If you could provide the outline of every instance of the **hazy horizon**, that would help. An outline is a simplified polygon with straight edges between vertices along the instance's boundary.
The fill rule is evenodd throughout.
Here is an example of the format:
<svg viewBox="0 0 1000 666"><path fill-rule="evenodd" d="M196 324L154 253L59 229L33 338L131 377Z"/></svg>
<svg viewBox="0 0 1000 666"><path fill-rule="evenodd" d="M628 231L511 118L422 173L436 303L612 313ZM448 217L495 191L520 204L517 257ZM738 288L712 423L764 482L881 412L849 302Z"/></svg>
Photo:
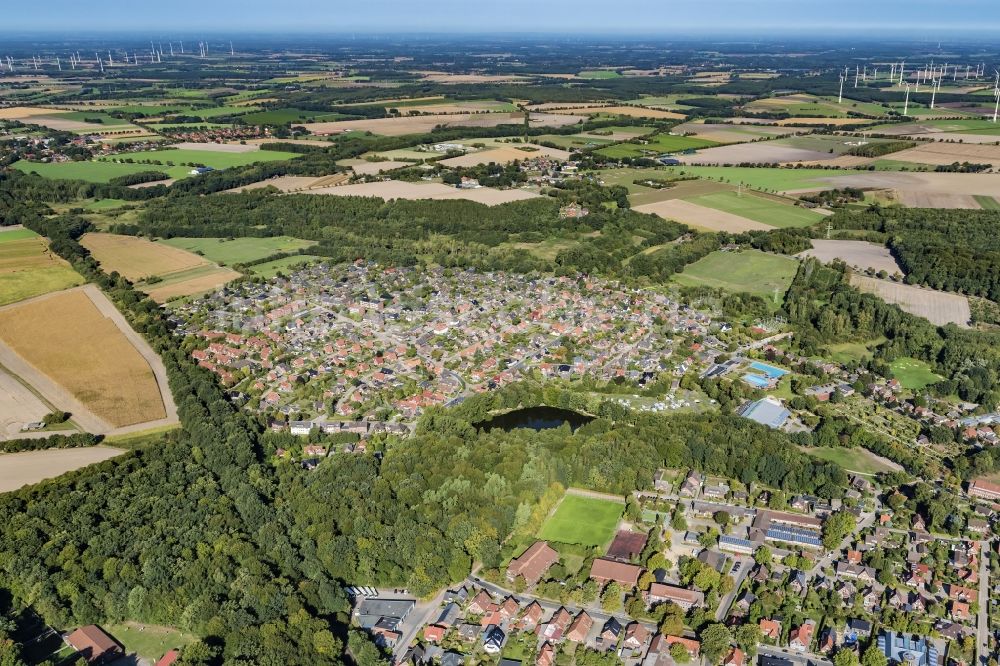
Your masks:
<svg viewBox="0 0 1000 666"><path fill-rule="evenodd" d="M874 38L888 33L918 42L964 35L990 36L1000 30L1000 4L990 0L951 0L946 7L934 0L843 0L833 6L807 0L717 0L713 3L691 0L623 0L612 7L595 0L508 0L500 5L471 4L454 0L432 0L421 4L406 0L374 0L347 8L319 0L304 0L291 6L260 2L175 0L169 7L107 1L47 0L44 18L32 4L7 7L0 35L106 33L138 30L151 35L210 33L217 34L259 34L346 35L356 31L367 34L494 34L523 35L556 34L588 36L620 35L676 37L685 35L760 38L770 35L850 36Z"/></svg>

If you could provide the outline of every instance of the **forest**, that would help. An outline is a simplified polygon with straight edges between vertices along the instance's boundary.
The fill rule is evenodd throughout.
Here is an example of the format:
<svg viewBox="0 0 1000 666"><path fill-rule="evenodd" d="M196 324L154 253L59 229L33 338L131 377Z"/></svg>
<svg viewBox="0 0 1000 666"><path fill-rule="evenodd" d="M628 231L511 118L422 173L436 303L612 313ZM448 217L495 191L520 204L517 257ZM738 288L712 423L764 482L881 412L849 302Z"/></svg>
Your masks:
<svg viewBox="0 0 1000 666"><path fill-rule="evenodd" d="M1000 300L1000 240L996 233L1000 212L988 210L959 210L903 208L872 208L859 212L840 211L830 219L836 228L871 231L880 234L902 267L908 283L925 285L937 289Z"/></svg>

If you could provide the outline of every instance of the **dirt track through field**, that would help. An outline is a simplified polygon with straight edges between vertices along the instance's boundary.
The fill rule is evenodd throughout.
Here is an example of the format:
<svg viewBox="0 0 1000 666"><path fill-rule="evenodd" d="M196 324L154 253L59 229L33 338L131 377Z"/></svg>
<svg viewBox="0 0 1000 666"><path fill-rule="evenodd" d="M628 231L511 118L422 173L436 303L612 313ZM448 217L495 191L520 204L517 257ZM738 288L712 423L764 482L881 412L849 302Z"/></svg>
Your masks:
<svg viewBox="0 0 1000 666"><path fill-rule="evenodd" d="M63 449L52 449L6 454L0 454L0 493L8 492L49 479L57 477L65 473L121 455L125 450L104 446Z"/></svg>
<svg viewBox="0 0 1000 666"><path fill-rule="evenodd" d="M732 233L737 233L754 230L771 230L771 226L733 214L677 199L671 199L664 201L637 206L632 209L642 213L652 213L661 217L686 224L690 226L712 231L724 231Z"/></svg>

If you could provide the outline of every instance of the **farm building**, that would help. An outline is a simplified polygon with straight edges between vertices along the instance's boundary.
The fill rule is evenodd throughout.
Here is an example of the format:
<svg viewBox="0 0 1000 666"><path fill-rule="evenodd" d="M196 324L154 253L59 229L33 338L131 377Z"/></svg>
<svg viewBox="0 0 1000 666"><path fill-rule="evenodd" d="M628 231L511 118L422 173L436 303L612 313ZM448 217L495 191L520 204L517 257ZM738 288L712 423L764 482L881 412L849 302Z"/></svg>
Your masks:
<svg viewBox="0 0 1000 666"><path fill-rule="evenodd" d="M99 627L95 625L88 625L78 629L64 637L65 642L90 664L100 664L112 662L125 655L123 647L109 635Z"/></svg>

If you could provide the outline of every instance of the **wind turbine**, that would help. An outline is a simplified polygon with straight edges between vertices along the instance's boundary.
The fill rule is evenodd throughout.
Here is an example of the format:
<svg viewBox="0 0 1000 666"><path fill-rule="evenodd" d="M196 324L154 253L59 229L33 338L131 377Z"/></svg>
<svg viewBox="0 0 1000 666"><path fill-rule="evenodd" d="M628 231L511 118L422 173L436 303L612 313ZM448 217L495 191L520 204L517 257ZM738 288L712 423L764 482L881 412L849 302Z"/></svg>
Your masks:
<svg viewBox="0 0 1000 666"><path fill-rule="evenodd" d="M172 42L168 42L169 49L171 58L174 57L174 54Z"/></svg>
<svg viewBox="0 0 1000 666"><path fill-rule="evenodd" d="M854 88L857 88L859 75L859 68L857 64L854 79Z"/></svg>
<svg viewBox="0 0 1000 666"><path fill-rule="evenodd" d="M998 111L1000 111L1000 89L995 89L994 93L996 100L995 108L993 116L993 122L996 123L998 118Z"/></svg>
<svg viewBox="0 0 1000 666"><path fill-rule="evenodd" d="M900 62L899 73L899 85L903 85L905 68L905 61Z"/></svg>
<svg viewBox="0 0 1000 666"><path fill-rule="evenodd" d="M231 56L232 56L236 55L234 53L233 44L231 40L230 42L230 50Z"/></svg>
<svg viewBox="0 0 1000 666"><path fill-rule="evenodd" d="M182 55L185 53L184 49L183 40L180 40L180 51Z"/></svg>
<svg viewBox="0 0 1000 666"><path fill-rule="evenodd" d="M936 93L940 86L941 80L939 78L936 82L932 82L932 95L930 105L930 109L934 109L935 105Z"/></svg>
<svg viewBox="0 0 1000 666"><path fill-rule="evenodd" d="M844 76L840 74L839 79L840 86L839 88L838 101L838 105L842 103L842 96L844 80Z"/></svg>
<svg viewBox="0 0 1000 666"><path fill-rule="evenodd" d="M910 86L908 82L905 85L905 89L906 93L905 97L903 114L904 116L908 115L908 103L910 90Z"/></svg>

